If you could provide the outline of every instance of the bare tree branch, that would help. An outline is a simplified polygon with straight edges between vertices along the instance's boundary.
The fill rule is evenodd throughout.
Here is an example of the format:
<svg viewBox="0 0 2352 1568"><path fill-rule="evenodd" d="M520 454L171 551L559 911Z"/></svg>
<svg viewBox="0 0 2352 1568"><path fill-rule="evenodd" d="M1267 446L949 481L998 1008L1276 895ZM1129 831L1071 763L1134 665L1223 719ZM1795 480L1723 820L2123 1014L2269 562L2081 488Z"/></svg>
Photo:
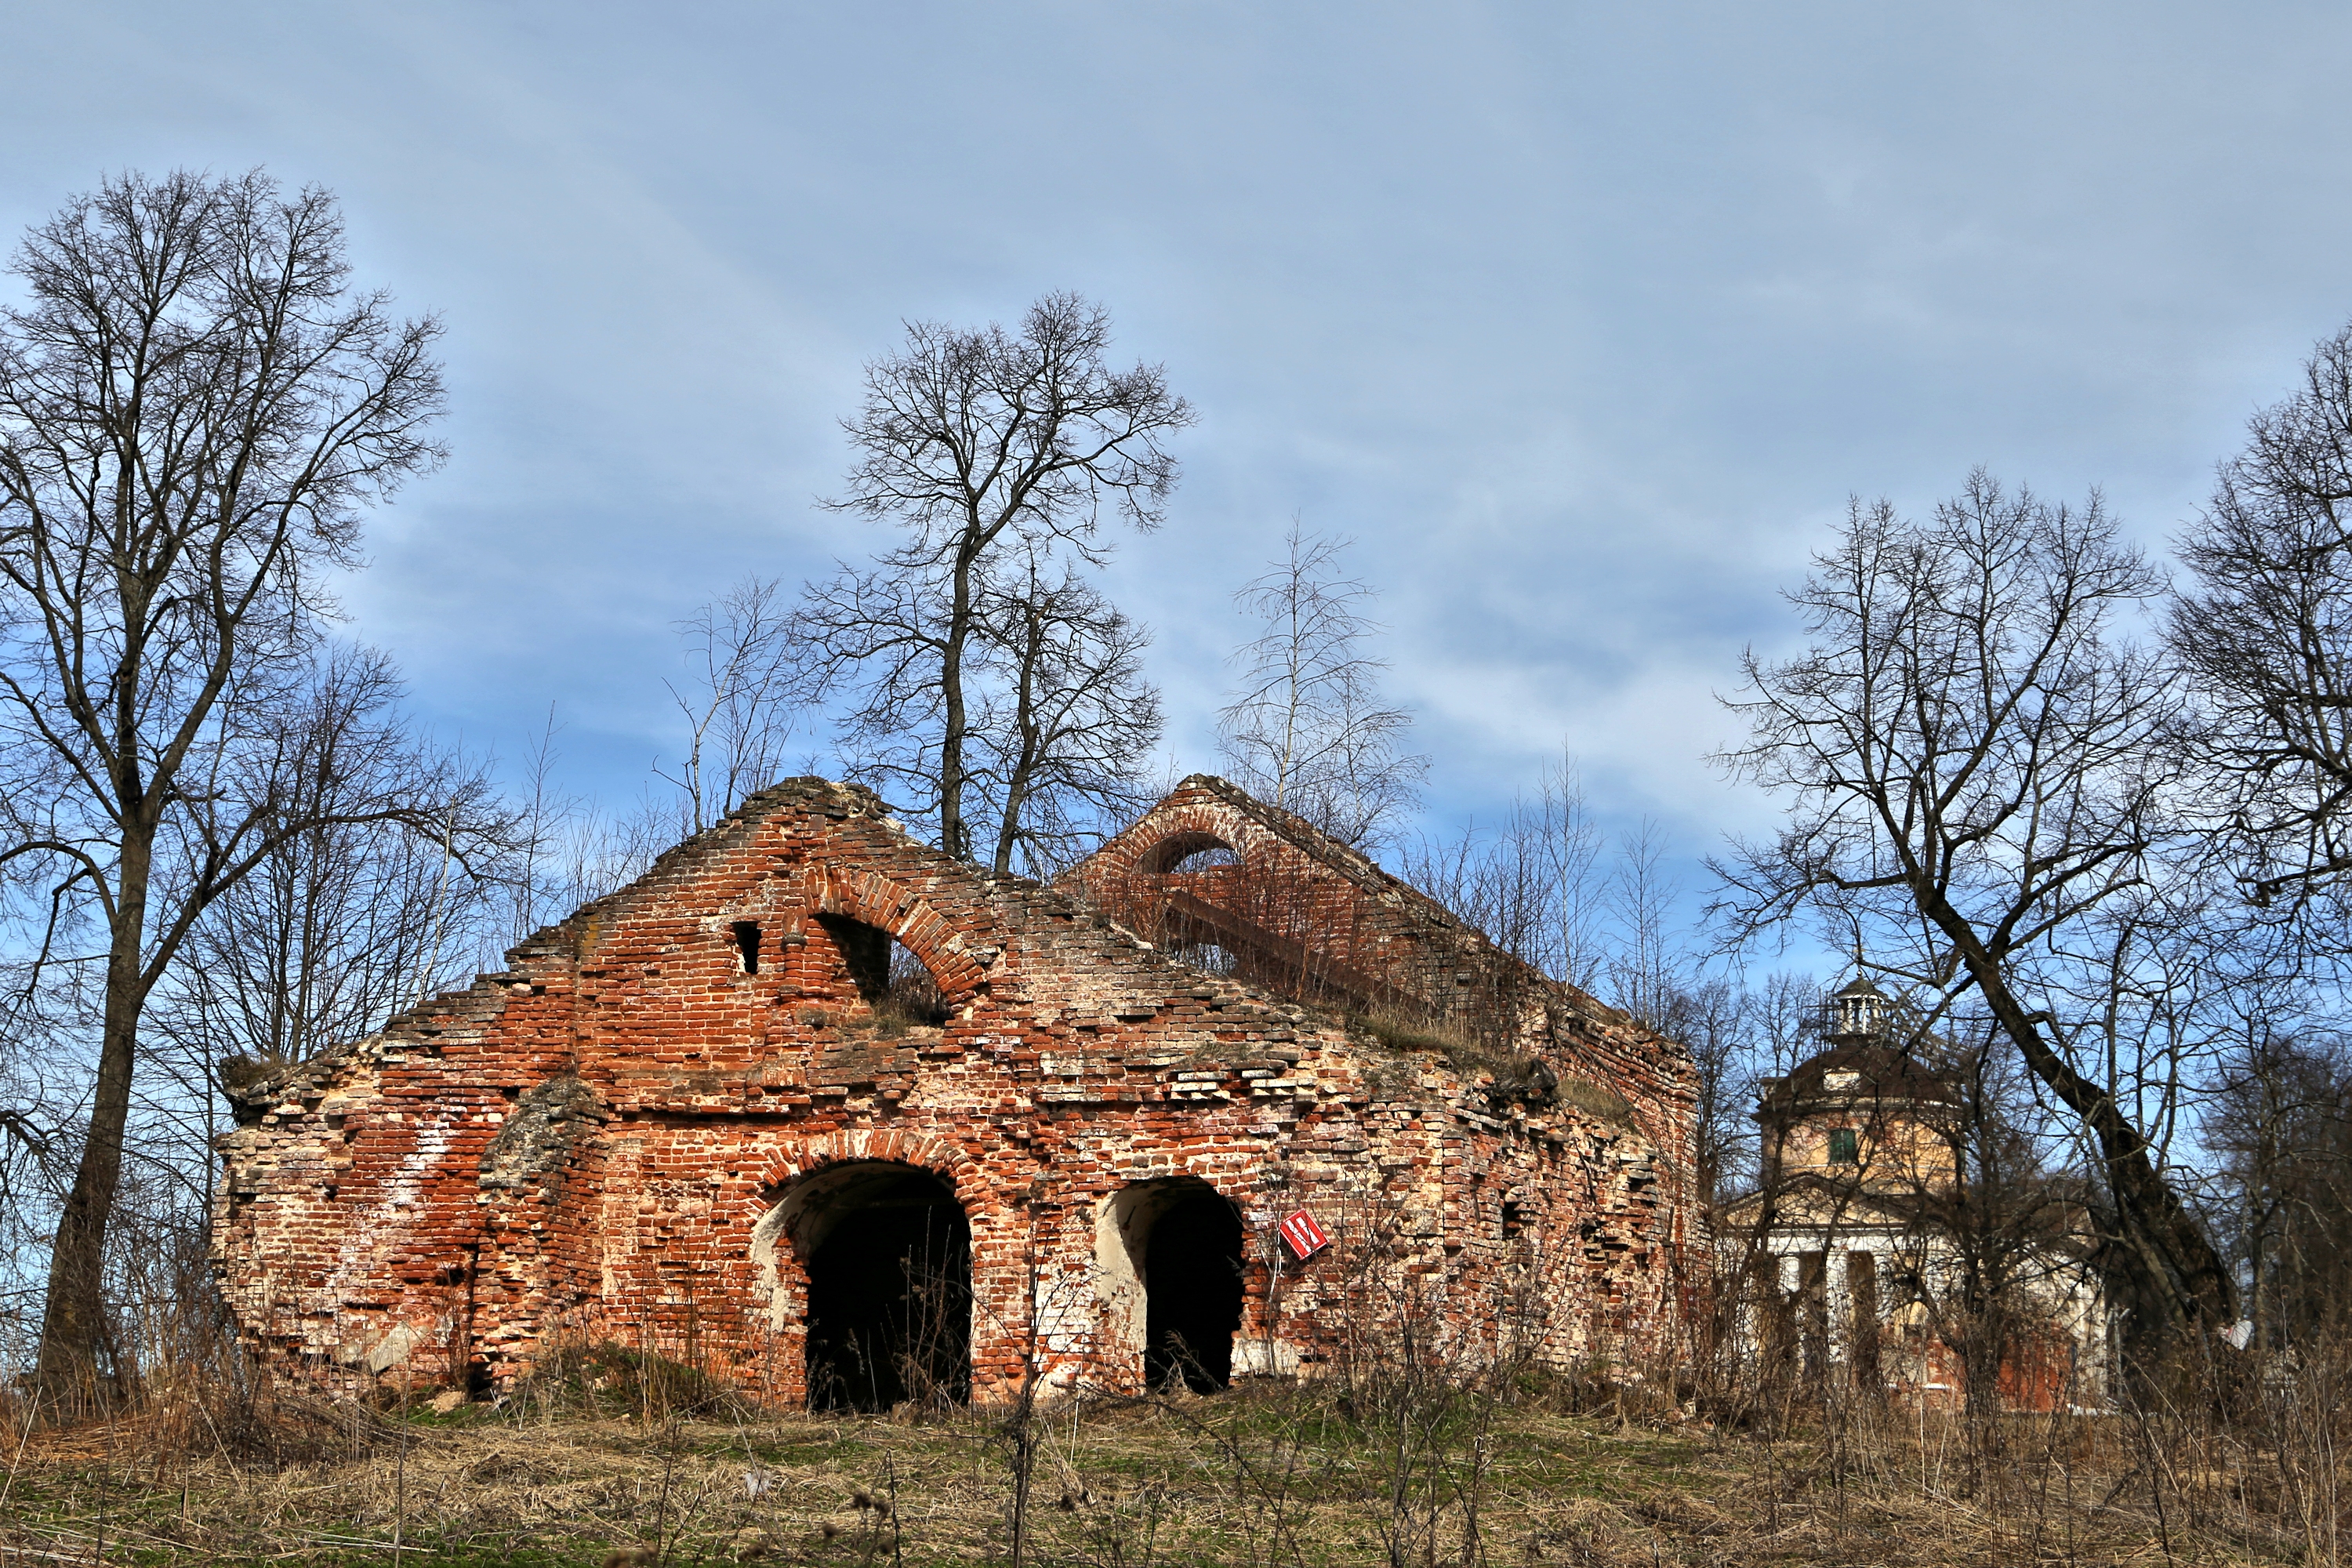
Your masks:
<svg viewBox="0 0 2352 1568"><path fill-rule="evenodd" d="M2239 880L2258 905L2283 899L2298 910L2325 900L2352 865L2347 806L2352 796L2352 326L2315 348L2298 393L2254 416L2243 451L2221 466L2209 507L2180 540L2179 552L2196 582L2171 605L2169 643L2209 710L2193 735L2218 845L2231 858Z"/></svg>
<svg viewBox="0 0 2352 1568"><path fill-rule="evenodd" d="M786 746L804 698L808 663L795 639L803 629L782 602L781 582L751 576L680 625L695 670L688 689L667 686L689 728L685 755L676 773L654 770L684 796L688 831L698 835L753 793L782 778Z"/></svg>
<svg viewBox="0 0 2352 1568"><path fill-rule="evenodd" d="M989 643L992 696L977 729L985 741L984 763L974 773L975 786L999 823L992 867L1001 876L1020 867L1032 876L1048 877L1079 858L1091 825L1130 815L1143 805L1139 765L1159 742L1162 726L1159 692L1142 676L1140 656L1150 637L1070 569L1053 583L1046 563L1032 556L1017 580L993 583L982 593L982 619Z"/></svg>

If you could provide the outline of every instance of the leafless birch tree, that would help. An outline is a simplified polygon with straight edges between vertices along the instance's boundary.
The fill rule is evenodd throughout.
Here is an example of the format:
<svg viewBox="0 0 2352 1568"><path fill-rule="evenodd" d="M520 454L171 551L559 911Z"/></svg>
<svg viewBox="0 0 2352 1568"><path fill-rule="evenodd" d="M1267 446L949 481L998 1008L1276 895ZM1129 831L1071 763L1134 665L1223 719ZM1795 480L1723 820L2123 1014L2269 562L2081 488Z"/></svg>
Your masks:
<svg viewBox="0 0 2352 1568"><path fill-rule="evenodd" d="M1411 714L1383 702L1379 679L1388 666L1364 645L1382 629L1365 612L1375 593L1361 580L1342 574L1340 558L1350 541L1303 532L1295 523L1286 537L1286 555L1235 593L1236 605L1261 629L1232 657L1242 676L1238 691L1220 713L1220 749L1238 783L1351 846L1375 841L1417 804L1416 784L1427 772L1427 758L1402 751Z"/></svg>

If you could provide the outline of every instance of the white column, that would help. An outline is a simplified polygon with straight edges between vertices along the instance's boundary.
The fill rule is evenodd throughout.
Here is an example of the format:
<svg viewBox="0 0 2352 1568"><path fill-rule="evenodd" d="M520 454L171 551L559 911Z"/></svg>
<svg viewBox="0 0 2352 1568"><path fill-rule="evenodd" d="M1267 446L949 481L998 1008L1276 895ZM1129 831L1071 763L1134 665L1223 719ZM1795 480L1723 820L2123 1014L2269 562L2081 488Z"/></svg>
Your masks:
<svg viewBox="0 0 2352 1568"><path fill-rule="evenodd" d="M1825 1299L1828 1316L1830 1353L1832 1361L1843 1363L1849 1358L1851 1330L1851 1299L1846 1275L1848 1250L1843 1247L1832 1247L1827 1251L1825 1258Z"/></svg>

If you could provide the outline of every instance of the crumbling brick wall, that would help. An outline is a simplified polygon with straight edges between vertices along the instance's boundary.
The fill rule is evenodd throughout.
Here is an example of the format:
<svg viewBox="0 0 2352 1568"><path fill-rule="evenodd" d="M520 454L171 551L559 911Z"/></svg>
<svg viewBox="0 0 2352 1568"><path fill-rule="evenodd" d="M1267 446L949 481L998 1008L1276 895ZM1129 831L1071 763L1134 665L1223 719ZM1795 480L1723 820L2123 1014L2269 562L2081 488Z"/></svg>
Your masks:
<svg viewBox="0 0 2352 1568"><path fill-rule="evenodd" d="M1622 1098L1675 1169L1689 1169L1695 1073L1685 1052L1576 988L1553 981L1502 950L1441 904L1303 821L1216 777L1193 774L1132 826L1066 876L1062 882L1129 929L1164 945L1215 944L1236 973L1362 1019L1391 1037L1420 1036L1475 1078L1539 1065L1545 1074L1565 1077L1570 1097L1602 1103Z"/></svg>
<svg viewBox="0 0 2352 1568"><path fill-rule="evenodd" d="M509 969L241 1091L215 1224L215 1267L250 1342L287 1363L442 1382L511 1379L562 1341L616 1340L671 1356L778 1401L807 1394L808 1244L876 1173L929 1173L970 1226L970 1394L1000 1399L1029 1374L1127 1389L1141 1382L1144 1268L1126 1255L1138 1194L1206 1188L1231 1203L1245 1230L1236 1373L1312 1368L1365 1324L1368 1269L1401 1282L1471 1352L1523 1336L1553 1362L1664 1348L1704 1256L1688 1167L1688 1065L1675 1048L1565 993L1538 997L1546 1032L1527 1043L1567 1079L1614 1086L1622 1097L1557 1095L1397 1041L1336 1011L1179 963L1090 901L1084 876L1065 891L987 875L913 841L863 789L803 779L760 794L724 823L666 855L643 879L514 950ZM940 996L936 1022L895 1016L884 987L891 938L929 971ZM1297 1206L1317 1215L1339 1245L1302 1264L1273 1242L1276 1221Z"/></svg>

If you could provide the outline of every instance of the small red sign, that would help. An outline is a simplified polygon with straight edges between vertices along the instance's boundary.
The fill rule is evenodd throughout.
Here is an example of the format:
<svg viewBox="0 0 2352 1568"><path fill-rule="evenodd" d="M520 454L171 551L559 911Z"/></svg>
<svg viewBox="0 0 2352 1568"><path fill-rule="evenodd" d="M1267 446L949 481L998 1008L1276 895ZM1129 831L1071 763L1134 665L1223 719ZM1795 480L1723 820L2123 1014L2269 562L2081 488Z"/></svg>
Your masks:
<svg viewBox="0 0 2352 1568"><path fill-rule="evenodd" d="M1329 1245L1328 1238L1312 1216L1301 1208L1280 1221L1278 1229L1282 1238L1298 1260L1304 1261Z"/></svg>

